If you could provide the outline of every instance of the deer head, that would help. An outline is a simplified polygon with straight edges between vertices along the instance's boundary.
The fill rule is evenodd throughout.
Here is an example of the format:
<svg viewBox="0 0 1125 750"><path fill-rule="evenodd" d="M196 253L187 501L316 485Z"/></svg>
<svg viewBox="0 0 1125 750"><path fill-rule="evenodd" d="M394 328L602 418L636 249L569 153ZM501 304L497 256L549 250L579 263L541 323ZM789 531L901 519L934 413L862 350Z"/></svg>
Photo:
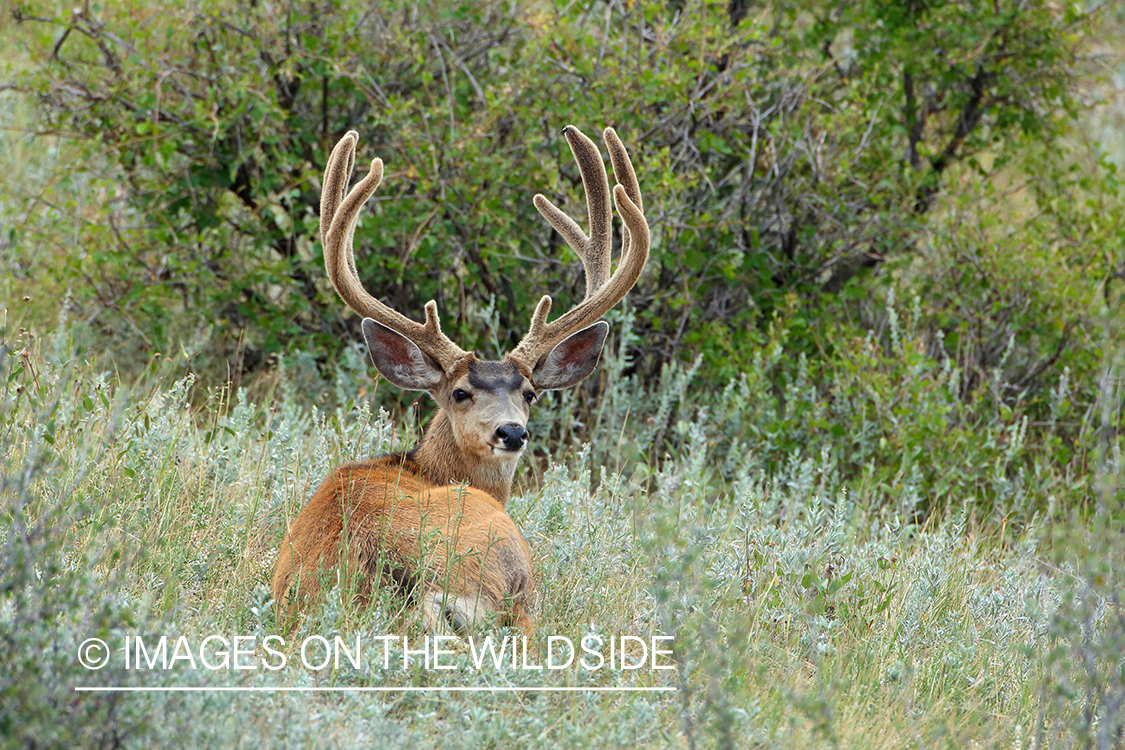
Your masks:
<svg viewBox="0 0 1125 750"><path fill-rule="evenodd" d="M354 258L353 235L361 209L383 180L383 162L374 158L369 173L346 193L354 164L358 133L350 130L336 145L328 161L322 189L321 230L326 268L331 283L348 306L363 316L362 329L375 367L388 381L402 388L428 391L440 406L421 444L408 455L434 483L467 481L506 502L516 464L527 443L529 409L541 392L569 387L582 381L595 369L609 326L599 319L631 290L649 257L649 233L637 179L625 148L612 128L603 131L617 183L611 195L624 224L622 253L618 267L610 276L611 221L610 188L602 157L595 143L570 125L563 131L578 164L586 193L590 235L542 195L534 195L534 205L580 256L586 276L585 300L550 322L551 298L543 295L532 316L529 331L514 350L498 361L484 360L462 349L442 332L434 300L425 304L425 322L417 323L369 295L358 279Z"/></svg>

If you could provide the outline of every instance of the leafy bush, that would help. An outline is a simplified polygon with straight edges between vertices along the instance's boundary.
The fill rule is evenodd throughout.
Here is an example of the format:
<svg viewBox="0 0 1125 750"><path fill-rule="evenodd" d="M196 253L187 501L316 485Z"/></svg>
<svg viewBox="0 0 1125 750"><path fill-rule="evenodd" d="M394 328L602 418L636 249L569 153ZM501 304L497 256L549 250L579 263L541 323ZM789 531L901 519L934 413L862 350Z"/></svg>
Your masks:
<svg viewBox="0 0 1125 750"><path fill-rule="evenodd" d="M666 361L702 352L704 372L724 379L739 371L747 352L729 344L733 332L765 328L792 291L813 304L824 293L868 294L867 270L916 251L939 190L963 162L994 174L1035 143L1053 143L1075 109L1074 63L1089 17L1072 8L1034 5L1009 11L991 3L969 1L928 5L795 3L752 10L746 4L590 5L271 3L162 8L126 3L67 14L30 1L17 4L12 36L34 63L10 85L37 102L39 135L64 134L90 144L81 162L60 169L59 179L80 181L93 204L50 208L64 225L71 210L83 213L65 282L81 299L122 362L173 349L181 339L212 369L229 359L236 374L263 363L272 351L302 349L330 359L356 321L341 319L337 302L323 281L315 239L319 172L331 143L349 127L360 130L363 155L387 159L389 176L357 238L361 275L379 294L408 312L434 297L466 345L510 344L520 335L536 296L546 290L568 303L583 289L577 263L531 207L530 194L541 190L582 216L577 174L557 132L568 122L590 130L614 123L635 154L655 231L655 256L637 293L637 366L654 375ZM16 228L16 241L30 253L47 238L25 219ZM497 318L480 322L493 299Z"/></svg>

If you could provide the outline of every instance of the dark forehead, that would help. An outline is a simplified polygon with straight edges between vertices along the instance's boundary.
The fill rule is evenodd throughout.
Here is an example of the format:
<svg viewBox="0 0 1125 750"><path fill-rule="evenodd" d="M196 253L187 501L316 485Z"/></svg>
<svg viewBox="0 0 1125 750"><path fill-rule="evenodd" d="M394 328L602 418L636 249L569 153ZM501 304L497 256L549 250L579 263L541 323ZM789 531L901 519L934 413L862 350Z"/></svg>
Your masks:
<svg viewBox="0 0 1125 750"><path fill-rule="evenodd" d="M508 360L500 361L489 361L477 360L470 364L468 374L469 385L474 388L497 391L518 389L524 384L525 379L513 361Z"/></svg>

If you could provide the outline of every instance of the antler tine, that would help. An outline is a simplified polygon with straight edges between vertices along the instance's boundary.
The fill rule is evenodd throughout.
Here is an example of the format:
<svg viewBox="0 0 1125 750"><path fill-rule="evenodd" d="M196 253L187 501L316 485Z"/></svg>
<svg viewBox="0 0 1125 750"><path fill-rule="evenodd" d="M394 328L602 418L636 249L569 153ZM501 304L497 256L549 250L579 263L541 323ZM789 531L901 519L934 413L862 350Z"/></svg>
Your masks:
<svg viewBox="0 0 1125 750"><path fill-rule="evenodd" d="M536 194L533 199L534 204L544 218L560 233L583 262L586 280L586 297L590 296L609 279L612 217L609 197L610 187L603 159L595 143L573 126L568 125L562 131L577 162L586 195L590 237L574 221L541 194Z"/></svg>
<svg viewBox="0 0 1125 750"><path fill-rule="evenodd" d="M358 142L358 132L351 130L346 133L332 150L326 167L322 185L320 220L320 234L324 246L333 219L345 195L354 169L355 157L355 149ZM324 258L327 272L335 287L335 267L334 262L326 250ZM350 270L358 278L353 253L346 253Z"/></svg>
<svg viewBox="0 0 1125 750"><path fill-rule="evenodd" d="M328 159L322 184L320 223L320 233L322 238L326 237L337 210L347 191L347 185L354 170L355 148L358 141L358 133L351 129L340 140L333 149ZM339 163L344 159L344 164Z"/></svg>
<svg viewBox="0 0 1125 750"><path fill-rule="evenodd" d="M622 142L612 127L607 127L603 132L603 137L608 149L615 178L618 184L624 187L629 198L643 215L643 202L637 178L627 152ZM623 229L622 256L628 254L631 243L627 224Z"/></svg>
<svg viewBox="0 0 1125 750"><path fill-rule="evenodd" d="M323 183L321 205L321 232L327 274L337 292L349 307L358 313L370 318L410 340L445 369L467 354L441 331L436 303L432 300L425 305L425 324L420 324L399 313L370 295L359 280L354 261L354 233L360 212L367 201L379 186L383 175L383 161L377 158L372 161L370 172L344 196L344 192L353 170L358 134L350 130L337 144L329 158Z"/></svg>
<svg viewBox="0 0 1125 750"><path fill-rule="evenodd" d="M573 333L593 324L626 295L636 283L648 259L650 240L649 228L642 209L643 205L636 176L626 150L612 128L607 128L604 134L618 184L613 189L614 203L623 222L625 242L618 268L607 281L592 288L587 277L587 295L583 302L552 322L547 320L552 304L551 296L542 297L535 310L528 333L510 355L532 367L557 344ZM584 238L572 220L543 199L549 210L544 212L537 195L536 206L573 247L578 250L568 233L576 231ZM577 158L582 147L574 149L575 141L582 143L582 139L596 150L594 144L572 128L580 137L570 142ZM608 241L605 251L606 273L609 265ZM585 182L586 172L579 163ZM605 225L608 238L609 221ZM601 164L600 153L596 159Z"/></svg>

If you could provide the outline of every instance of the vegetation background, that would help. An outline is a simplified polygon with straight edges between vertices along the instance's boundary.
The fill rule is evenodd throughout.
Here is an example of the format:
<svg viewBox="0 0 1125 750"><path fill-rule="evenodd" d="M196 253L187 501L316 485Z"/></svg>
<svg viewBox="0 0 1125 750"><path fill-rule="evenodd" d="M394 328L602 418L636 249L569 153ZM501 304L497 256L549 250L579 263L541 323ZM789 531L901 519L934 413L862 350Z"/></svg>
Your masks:
<svg viewBox="0 0 1125 750"><path fill-rule="evenodd" d="M1025 0L550 2L51 2L8 0L0 20L0 322L0 491L6 532L0 566L0 740L11 747L440 745L444 746L1125 747L1125 649L1122 426L1125 114L1122 4ZM356 235L358 269L368 287L404 312L435 298L455 339L493 357L518 340L540 293L565 306L583 292L580 263L532 208L535 191L582 217L582 186L560 129L616 127L636 163L654 239L651 263L625 306L609 315L614 331L600 372L580 388L554 395L533 414L534 449L509 508L534 549L541 634L675 633L678 670L664 675L383 672L380 667L271 673L85 671L76 646L91 635L275 633L267 582L282 529L333 464L412 443L431 408L426 399L378 387L359 347L358 319L344 311L325 279L316 231L320 172L331 144L348 128L360 131L360 163L381 155L389 170ZM670 694L75 693L73 686L614 685L675 685ZM301 633L420 632L394 599L356 612L344 581Z"/></svg>

